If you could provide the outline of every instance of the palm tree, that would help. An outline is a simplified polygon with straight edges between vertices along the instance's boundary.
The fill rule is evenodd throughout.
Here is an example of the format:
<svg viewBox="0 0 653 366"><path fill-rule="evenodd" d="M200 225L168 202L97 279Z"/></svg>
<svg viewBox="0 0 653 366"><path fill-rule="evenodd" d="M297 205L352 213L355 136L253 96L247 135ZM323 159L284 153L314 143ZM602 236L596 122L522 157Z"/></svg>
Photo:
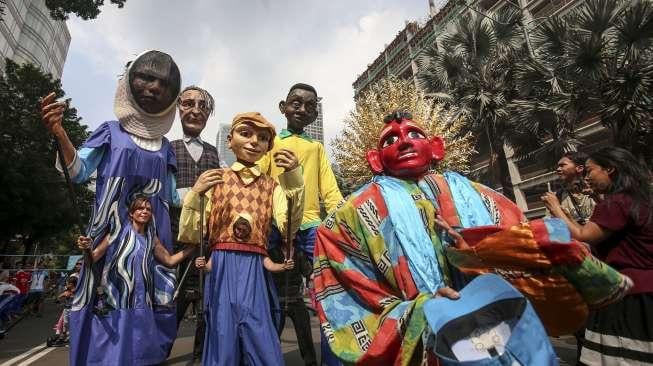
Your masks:
<svg viewBox="0 0 653 366"><path fill-rule="evenodd" d="M419 66L418 79L422 87L431 97L453 108L463 115L468 122L468 129L489 146L491 155L490 166L494 175L494 184L500 184L505 195L514 200L512 183L510 178L504 146L511 147L518 151L530 145L531 139L525 138L521 129L517 129L510 115L510 102L518 96L514 78L516 61L526 55L526 49L519 25L521 16L517 9L510 7L503 7L493 19L474 11L469 12L455 23L453 30L441 36L440 42L427 49L418 62Z"/></svg>
<svg viewBox="0 0 653 366"><path fill-rule="evenodd" d="M554 151L574 149L580 142L574 136L574 129L584 120L593 116L599 116L603 124L611 131L614 143L631 151L643 161L651 165L653 155L650 145L653 141L651 124L653 109L653 5L647 0L620 1L610 0L588 0L570 14L551 18L539 26L533 33L534 44L537 61L552 71L552 75L542 71L532 60L526 60L518 64L515 79L521 98L513 102L513 118L532 121L527 125L533 135L553 138L553 143L541 150Z"/></svg>

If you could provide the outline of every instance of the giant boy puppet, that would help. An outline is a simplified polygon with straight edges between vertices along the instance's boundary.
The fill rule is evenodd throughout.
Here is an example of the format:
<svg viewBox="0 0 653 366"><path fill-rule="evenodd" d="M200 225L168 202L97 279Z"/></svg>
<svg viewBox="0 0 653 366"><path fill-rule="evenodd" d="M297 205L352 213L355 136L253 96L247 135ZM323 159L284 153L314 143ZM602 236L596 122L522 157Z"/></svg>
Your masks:
<svg viewBox="0 0 653 366"><path fill-rule="evenodd" d="M476 275L490 272L499 273L530 300L550 335L569 333L581 326L589 307L612 301L628 290L629 280L593 258L582 244L572 241L565 226L555 220L528 222L515 204L499 194L456 173L429 174L430 166L444 157L444 143L439 137L428 138L422 127L405 112L397 112L385 118L376 149L367 152L367 160L376 177L343 202L318 229L314 268L314 279L320 324L334 353L345 363L362 364L435 364L440 355L433 352L432 338L434 323L442 325L453 310L468 308L471 295L463 288L468 280ZM521 329L530 344L513 340L513 355L522 354L517 364L548 364L555 358L537 316L526 316L531 305L522 300L520 314L503 314L513 319L510 326L522 325L511 330L517 335ZM477 278L497 284L511 286L495 275L485 274ZM440 305L447 301L456 301L451 305ZM478 283L473 288L486 288ZM546 354L538 355L537 348ZM488 296L497 291L486 291ZM517 318L530 320L517 322Z"/></svg>
<svg viewBox="0 0 653 366"><path fill-rule="evenodd" d="M61 124L65 104L54 100L54 93L47 96L42 103L43 120L46 127L57 139L62 148L64 160L71 177L75 183L85 183L97 171L96 194L93 216L88 232L95 246L105 237L109 238L109 248L94 272L90 271L88 262L82 271L71 314L71 345L70 360L72 365L149 365L163 362L176 336L175 308L172 303L172 292L175 285L174 271L165 267L154 258L152 250L156 236L169 251L172 244L168 209L175 194L174 172L176 163L173 149L164 135L170 130L175 114L175 103L180 90L180 72L174 60L167 54L157 51L148 51L140 55L128 65L118 84L114 102L114 112L118 121L103 122L88 138L79 151L75 150ZM128 208L134 197L145 195L151 204L152 220L145 234L146 249L139 246L128 228Z"/></svg>

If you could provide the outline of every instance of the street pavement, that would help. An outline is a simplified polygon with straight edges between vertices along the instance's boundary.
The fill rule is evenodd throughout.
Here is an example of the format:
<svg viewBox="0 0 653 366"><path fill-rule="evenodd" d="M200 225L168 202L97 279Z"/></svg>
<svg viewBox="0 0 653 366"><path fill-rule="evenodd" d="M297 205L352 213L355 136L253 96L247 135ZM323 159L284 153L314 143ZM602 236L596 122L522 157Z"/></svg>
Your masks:
<svg viewBox="0 0 653 366"><path fill-rule="evenodd" d="M52 300L47 300L44 307L43 317L39 318L32 316L25 318L15 325L0 342L0 366L26 366L30 365L39 366L68 365L69 347L46 347L45 342L48 337L53 334L52 328L61 310ZM184 320L181 325L178 337L173 347L170 357L163 365L169 366L178 365L192 365L200 363L192 361L192 347L195 322L191 320ZM303 365L291 320L288 319L280 341L286 365L291 366L298 366ZM557 354L560 358L560 365L574 365L576 354L576 345L573 337L550 338ZM319 342L319 334L317 318L311 317L313 340ZM320 351L319 343L314 343L319 358Z"/></svg>

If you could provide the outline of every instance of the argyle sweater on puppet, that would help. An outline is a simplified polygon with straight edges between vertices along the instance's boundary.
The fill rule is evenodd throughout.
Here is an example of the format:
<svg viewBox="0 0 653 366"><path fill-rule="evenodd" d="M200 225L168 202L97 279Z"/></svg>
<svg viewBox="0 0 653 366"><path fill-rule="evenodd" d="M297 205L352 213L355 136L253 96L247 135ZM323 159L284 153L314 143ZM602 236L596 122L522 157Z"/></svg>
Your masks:
<svg viewBox="0 0 653 366"><path fill-rule="evenodd" d="M436 364L434 356L423 348L422 340L428 330L423 306L441 286L453 286L452 277L460 277L459 269L470 275L491 272L499 273L530 299L551 335L572 332L581 325L587 315L589 305L612 301L625 292L624 279L617 272L594 259L584 245L571 240L567 227L557 219L538 220L529 223L515 204L487 187L470 181L456 173L428 175L417 183L380 175L343 201L318 229L314 266L314 280L319 321L332 350L345 364L376 365L406 365L415 361ZM449 244L450 239L435 223L436 213L440 215L474 247L468 250L458 250Z"/></svg>

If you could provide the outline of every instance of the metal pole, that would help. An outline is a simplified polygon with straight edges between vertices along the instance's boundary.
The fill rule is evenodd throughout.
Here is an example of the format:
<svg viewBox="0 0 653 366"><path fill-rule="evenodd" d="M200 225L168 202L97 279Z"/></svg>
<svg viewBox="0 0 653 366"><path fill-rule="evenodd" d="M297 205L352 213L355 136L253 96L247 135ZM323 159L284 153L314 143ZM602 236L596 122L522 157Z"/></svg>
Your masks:
<svg viewBox="0 0 653 366"><path fill-rule="evenodd" d="M199 256L204 258L204 212L205 208L204 195L200 196L200 225L199 232L200 236L199 247ZM200 296L203 297L204 271L200 271L199 276L199 286ZM203 312L203 301L201 301L199 306L200 312Z"/></svg>
<svg viewBox="0 0 653 366"><path fill-rule="evenodd" d="M291 222L292 201L289 197L287 200L287 209L286 216L287 214L286 227L286 253L284 256L284 263L288 260L293 258L293 254L292 250L294 246L290 239L292 239ZM285 291L284 301L283 316L285 317L288 311L288 295L289 277L289 273L287 269L285 272Z"/></svg>
<svg viewBox="0 0 653 366"><path fill-rule="evenodd" d="M36 270L38 258L37 254L38 250L38 242L35 243L34 256L34 260L33 269Z"/></svg>
<svg viewBox="0 0 653 366"><path fill-rule="evenodd" d="M182 275L182 276L177 284L177 285L173 294L173 302L177 300L180 290L183 285L191 267L194 264L192 260L187 263L187 264Z"/></svg>
<svg viewBox="0 0 653 366"><path fill-rule="evenodd" d="M195 337L197 337L198 333L202 333L204 330L204 312L203 308L204 296L204 270L199 270L199 294L198 315L196 318L196 328ZM205 201L205 197L203 193L200 197L200 225L199 232L200 236L199 241L199 256L204 258L204 219Z"/></svg>

